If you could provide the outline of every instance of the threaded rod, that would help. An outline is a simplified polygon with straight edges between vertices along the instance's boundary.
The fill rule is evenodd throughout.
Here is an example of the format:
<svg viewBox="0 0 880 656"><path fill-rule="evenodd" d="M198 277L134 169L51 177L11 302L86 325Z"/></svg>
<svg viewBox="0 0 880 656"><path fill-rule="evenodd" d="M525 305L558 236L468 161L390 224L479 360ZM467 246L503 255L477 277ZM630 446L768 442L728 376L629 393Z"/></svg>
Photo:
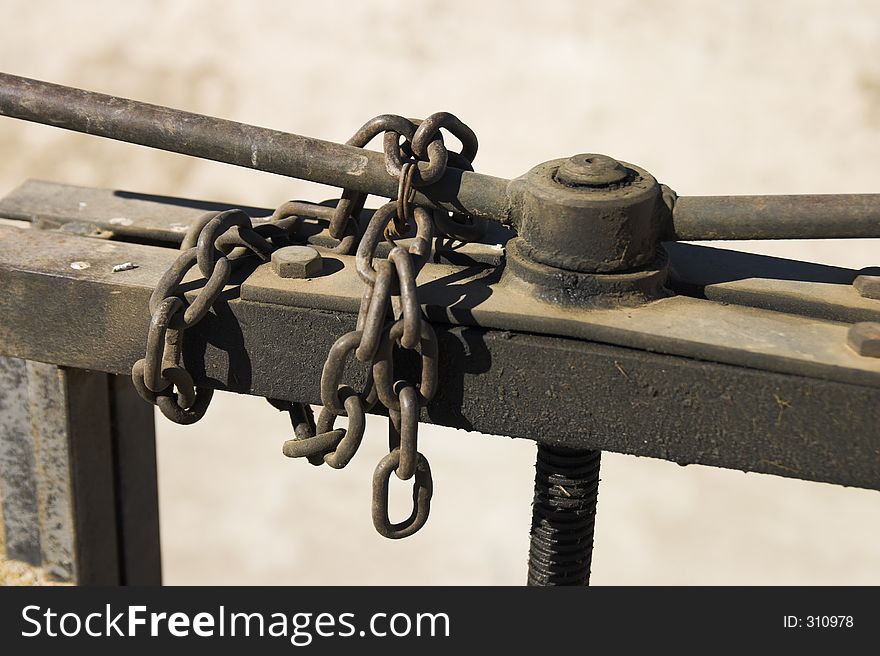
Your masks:
<svg viewBox="0 0 880 656"><path fill-rule="evenodd" d="M569 449L538 444L529 559L528 586L588 585L589 581L599 478L600 450Z"/></svg>

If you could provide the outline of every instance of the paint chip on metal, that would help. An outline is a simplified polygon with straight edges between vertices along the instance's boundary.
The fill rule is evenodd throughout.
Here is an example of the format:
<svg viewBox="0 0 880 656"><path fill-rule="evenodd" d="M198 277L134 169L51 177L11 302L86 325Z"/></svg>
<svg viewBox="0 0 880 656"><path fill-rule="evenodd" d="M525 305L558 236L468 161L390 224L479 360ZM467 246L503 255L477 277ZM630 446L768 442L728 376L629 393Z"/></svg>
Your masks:
<svg viewBox="0 0 880 656"><path fill-rule="evenodd" d="M350 161L345 162L346 166L345 173L352 175L360 176L364 175L367 170L369 161L367 156L352 156Z"/></svg>
<svg viewBox="0 0 880 656"><path fill-rule="evenodd" d="M90 268L90 263L83 261L75 261L70 264L70 268L77 270L84 270Z"/></svg>

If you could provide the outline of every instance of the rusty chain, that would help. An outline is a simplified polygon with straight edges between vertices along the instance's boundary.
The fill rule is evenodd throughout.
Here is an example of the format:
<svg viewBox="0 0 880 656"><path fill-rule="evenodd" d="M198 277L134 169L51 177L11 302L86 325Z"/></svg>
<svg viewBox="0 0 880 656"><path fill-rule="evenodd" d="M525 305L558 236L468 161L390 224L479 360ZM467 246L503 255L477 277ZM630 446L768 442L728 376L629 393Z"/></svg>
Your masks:
<svg viewBox="0 0 880 656"><path fill-rule="evenodd" d="M346 189L334 207L289 200L276 209L269 221L255 227L247 213L238 209L206 214L189 227L177 259L161 278L149 301L151 319L145 354L132 368L132 379L139 394L175 423L193 424L205 414L214 390L197 386L182 363L184 332L201 321L220 300L236 262L247 253L267 262L276 248L292 243L302 218L326 220L337 246L327 249L338 254L355 254L356 270L365 284L355 330L341 336L332 346L322 371L320 392L323 406L316 422L308 405L269 399L273 406L289 414L295 437L283 444L283 454L340 469L352 460L364 436L367 412L379 401L389 410L389 452L377 465L373 480L373 523L378 532L388 538L404 538L418 531L428 519L433 486L429 462L418 450L418 425L420 414L436 393L438 374L438 347L435 332L422 315L415 278L430 256L435 234L463 241L477 240L485 229L485 222L413 205L414 189L436 183L450 164L470 171L478 148L475 134L452 114L441 112L422 121L382 114L363 125L347 143L362 148L381 133L387 173L398 180L398 197L379 207L363 230L358 223L367 195ZM413 480L413 511L405 521L393 525L387 512L391 472L402 480ZM395 352L398 348L419 351L422 365L419 383L395 379ZM365 388L359 391L342 382L350 355L370 367ZM185 295L184 278L196 266L206 282L189 302ZM463 143L461 154L446 149L441 129L446 129ZM383 237L392 247L386 259L378 259L375 254ZM394 242L415 228L415 237L406 248ZM338 416L348 417L347 428L334 428Z"/></svg>
<svg viewBox="0 0 880 656"><path fill-rule="evenodd" d="M266 223L255 227L247 214L238 208L220 212L207 212L189 227L181 245L179 255L160 280L149 301L151 318L144 358L137 361L132 368L132 380L137 391L144 400L156 405L167 418L179 424L192 424L204 416L213 395L213 388L195 386L192 377L182 364L184 332L201 321L218 301L230 279L234 264L244 253L252 253L265 262L269 259L273 250L291 243L291 238L299 224L300 217L288 211ZM207 281L197 292L191 303L186 300L183 280L195 266ZM300 214L307 214L305 202L295 205ZM311 410L306 406L302 413Z"/></svg>
<svg viewBox="0 0 880 656"><path fill-rule="evenodd" d="M376 210L363 232L356 253L356 270L365 284L355 330L341 336L331 348L321 376L322 411L313 437L289 439L282 450L288 457L306 457L313 463L342 468L352 459L363 437L366 412L379 400L389 412L389 453L379 463L373 476L372 517L375 528L383 536L394 539L406 537L418 531L427 521L434 487L427 458L418 451L418 423L421 409L430 402L436 392L438 376L438 351L436 334L422 315L415 278L430 256L437 223L447 237L477 239L485 225L413 205L414 189L438 182L450 162L469 171L478 148L475 134L456 117L444 111L419 122L394 115L381 115L364 124L347 143L362 148L382 132L386 171L399 180L397 197ZM331 236L340 239L357 232L352 225L367 199L365 194L344 190L331 221ZM391 472L403 481L414 479L412 514L403 522L392 524L387 511ZM421 352L421 376L419 384L394 379L395 347ZM371 365L366 388L359 392L342 383L346 361L352 352L356 360ZM445 128L462 142L462 153L447 151L440 129ZM386 260L376 258L376 251L382 237L392 246ZM415 226L415 237L406 249L394 240L407 234ZM334 429L337 416L348 416L347 429Z"/></svg>

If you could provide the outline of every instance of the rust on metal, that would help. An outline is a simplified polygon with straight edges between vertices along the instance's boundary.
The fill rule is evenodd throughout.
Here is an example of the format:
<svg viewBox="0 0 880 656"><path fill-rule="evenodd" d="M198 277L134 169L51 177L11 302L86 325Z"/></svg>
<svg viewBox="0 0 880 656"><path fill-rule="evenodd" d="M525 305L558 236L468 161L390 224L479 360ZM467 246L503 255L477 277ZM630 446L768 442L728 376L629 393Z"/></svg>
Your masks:
<svg viewBox="0 0 880 656"><path fill-rule="evenodd" d="M847 334L847 343L858 355L873 358L880 358L880 322L859 322L850 327Z"/></svg>
<svg viewBox="0 0 880 656"><path fill-rule="evenodd" d="M71 130L146 146L391 198L396 196L398 181L387 174L383 154L355 147L249 125L7 74L0 72L0 114ZM511 208L506 191L508 180L456 169L452 165L444 177L417 194L416 202L508 222Z"/></svg>
<svg viewBox="0 0 880 656"><path fill-rule="evenodd" d="M430 466L418 447L419 420L454 417L449 424L522 436L540 426L529 577L530 584L585 584L589 575L599 456L623 431L624 450L657 453L662 457L878 487L875 421L864 412L880 388L880 312L873 272L812 268L671 242L690 240L879 237L880 195L681 197L640 167L593 152L551 160L510 181L473 172L478 145L474 132L448 111L418 121L387 113L366 122L344 145L22 78L0 73L0 114L340 187L339 199L319 204L287 200L272 213L151 198L129 198L32 182L0 203L0 215L32 221L39 232L0 227L0 276L13 292L0 303L0 330L12 355L51 357L60 362L130 370L135 389L173 421L191 424L204 414L215 388L260 393L289 414L295 437L284 442L284 454L341 469L354 457L363 436L366 412L388 411L389 451L374 471L372 520L379 534L396 539L415 533L427 520L433 488ZM46 300L70 286L91 300L88 312L62 324L77 338L47 341L46 331L26 336L29 320L3 314L4 307ZM849 426L851 444L800 451L789 438L837 428L833 415L816 417L816 405L833 397L839 405L861 409ZM624 430L646 420L620 401L645 395L676 403L687 388L686 409L652 408L668 418L657 445ZM666 368L687 370L690 383L708 370L726 375L711 408L693 409L694 390L684 385L661 390ZM327 348L318 386L323 409L316 423L306 403L314 400L315 374L293 382L272 354L298 352L307 359ZM387 513L390 472L414 484L410 518L395 525ZM570 359L608 366L583 370L529 351L570 349ZM730 453L732 434L746 412L752 425L745 452ZM485 424L465 419L468 385L491 400L476 412ZM756 440L763 401L772 398L773 440ZM698 424L716 437L680 445ZM364 208L368 193L391 199L374 211ZM461 153L446 149L442 129L462 142ZM131 318L147 314L150 326L132 331ZM331 317L341 324L318 333L313 328ZM517 386L506 399L505 368ZM383 153L364 150L380 134ZM174 258L160 243L180 244ZM346 429L335 428L337 416L349 418ZM345 371L349 360L368 365ZM217 341L226 358L218 365Z"/></svg>

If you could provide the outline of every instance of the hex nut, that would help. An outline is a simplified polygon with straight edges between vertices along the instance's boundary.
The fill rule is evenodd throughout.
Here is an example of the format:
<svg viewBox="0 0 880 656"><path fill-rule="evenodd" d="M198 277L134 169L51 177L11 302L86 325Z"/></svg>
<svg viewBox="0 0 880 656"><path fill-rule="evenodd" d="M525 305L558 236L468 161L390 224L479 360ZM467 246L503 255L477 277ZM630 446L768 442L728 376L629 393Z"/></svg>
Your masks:
<svg viewBox="0 0 880 656"><path fill-rule="evenodd" d="M880 323L876 322L860 322L851 326L848 332L847 341L848 346L858 354L867 357L880 357Z"/></svg>
<svg viewBox="0 0 880 656"><path fill-rule="evenodd" d="M274 251L271 258L271 265L274 272L281 278L309 278L320 274L322 267L322 259L320 253L314 248L307 246L287 246Z"/></svg>
<svg viewBox="0 0 880 656"><path fill-rule="evenodd" d="M880 299L880 276L861 274L854 279L853 285L856 290L862 297L876 300Z"/></svg>

